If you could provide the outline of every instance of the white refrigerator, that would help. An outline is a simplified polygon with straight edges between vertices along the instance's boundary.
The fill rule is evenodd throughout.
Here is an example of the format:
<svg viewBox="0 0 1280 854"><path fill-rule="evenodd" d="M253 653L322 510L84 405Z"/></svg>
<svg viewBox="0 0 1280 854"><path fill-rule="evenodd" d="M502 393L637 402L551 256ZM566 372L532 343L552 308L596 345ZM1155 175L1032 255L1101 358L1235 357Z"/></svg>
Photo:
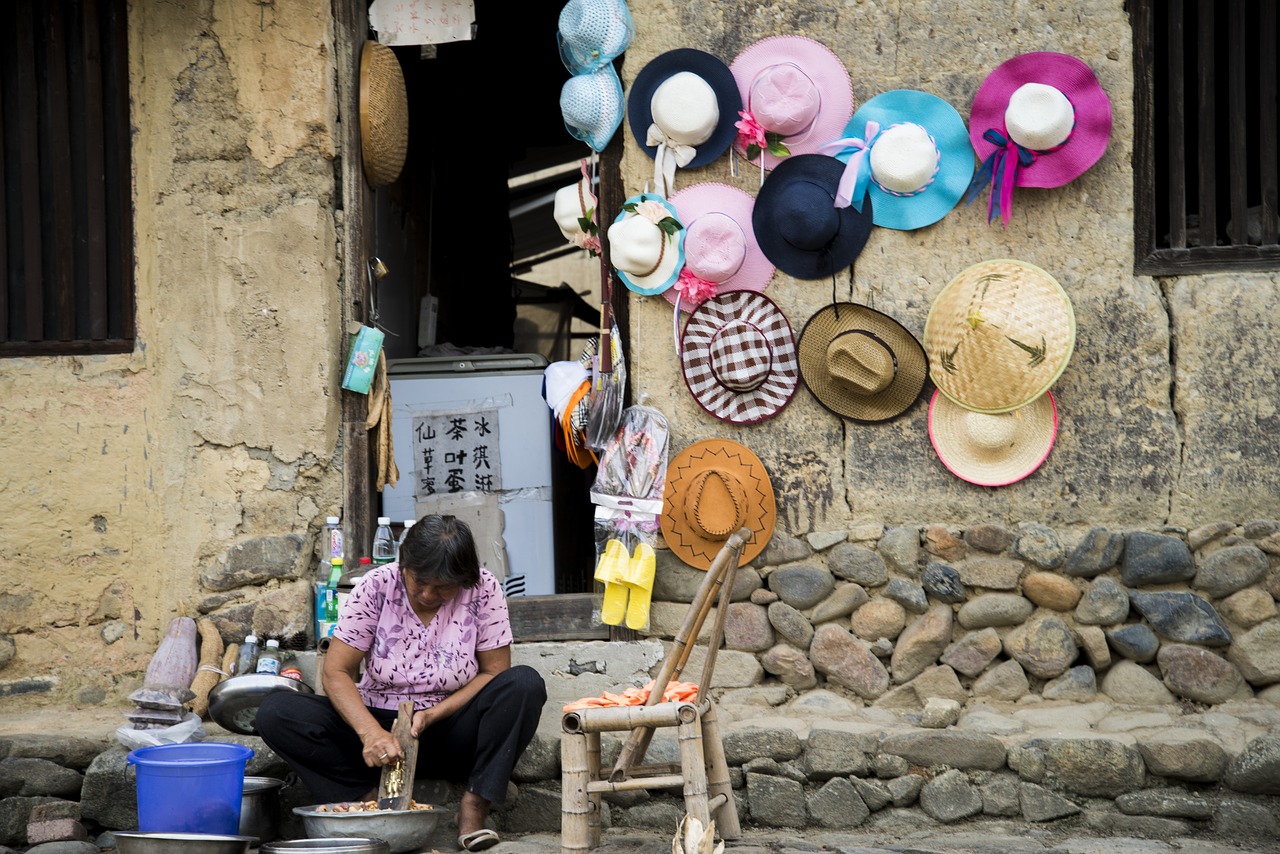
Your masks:
<svg viewBox="0 0 1280 854"><path fill-rule="evenodd" d="M505 354L452 357L428 357L387 361L393 411L392 440L400 480L382 491L382 514L399 523L434 511L458 516L472 527L482 564L500 579L508 596L555 594L554 539L552 496L552 413L541 393L547 359L539 354Z"/></svg>

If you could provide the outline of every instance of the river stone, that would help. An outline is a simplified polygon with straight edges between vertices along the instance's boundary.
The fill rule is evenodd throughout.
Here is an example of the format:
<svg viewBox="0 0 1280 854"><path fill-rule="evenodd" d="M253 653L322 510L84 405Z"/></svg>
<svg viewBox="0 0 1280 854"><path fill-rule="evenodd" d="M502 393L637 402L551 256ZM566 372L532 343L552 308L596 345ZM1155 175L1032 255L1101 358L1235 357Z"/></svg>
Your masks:
<svg viewBox="0 0 1280 854"><path fill-rule="evenodd" d="M1049 616L1036 619L1012 630L1004 639L1005 652L1012 659L1021 664L1028 674L1039 678L1049 679L1063 674L1079 654L1079 650L1069 626L1059 617Z"/></svg>
<svg viewBox="0 0 1280 854"><path fill-rule="evenodd" d="M1263 686L1280 682L1280 620L1274 619L1260 624L1246 632L1234 642L1227 652L1227 657L1239 670L1245 679L1255 686Z"/></svg>
<svg viewBox="0 0 1280 854"><path fill-rule="evenodd" d="M1034 610L1034 605L1027 599L1017 594L989 593L975 597L961 606L957 615L957 621L964 629L977 629L995 626L1014 626L1020 624L1029 617Z"/></svg>
<svg viewBox="0 0 1280 854"><path fill-rule="evenodd" d="M1115 566L1120 560L1124 550L1125 538L1123 534L1110 531L1102 527L1098 527L1089 531L1065 560L1062 570L1067 576L1091 578Z"/></svg>
<svg viewBox="0 0 1280 854"><path fill-rule="evenodd" d="M1219 613L1230 622L1248 629L1273 618L1278 615L1275 600L1268 592L1256 587L1250 587L1232 594L1219 602L1216 607Z"/></svg>
<svg viewBox="0 0 1280 854"><path fill-rule="evenodd" d="M724 644L727 649L739 650L749 652L761 652L774 645L774 633L766 608L749 602L737 602L727 605L724 629Z"/></svg>
<svg viewBox="0 0 1280 854"><path fill-rule="evenodd" d="M1116 703L1125 704L1154 706L1175 702L1175 697L1161 681L1139 664L1128 660L1122 660L1117 662L1104 674L1101 685L1102 692Z"/></svg>
<svg viewBox="0 0 1280 854"><path fill-rule="evenodd" d="M1147 620L1158 635L1176 642L1199 644L1212 647L1225 646L1232 642L1232 634L1210 603L1190 592L1154 592L1130 591L1130 602Z"/></svg>
<svg viewBox="0 0 1280 854"><path fill-rule="evenodd" d="M1269 569L1269 559L1263 551L1250 543L1218 550L1204 559L1192 583L1193 588L1201 590L1214 599L1219 599L1241 590L1262 579Z"/></svg>
<svg viewBox="0 0 1280 854"><path fill-rule="evenodd" d="M908 687L912 688L920 701L920 707L933 698L955 700L962 706L969 700L968 690L962 686L954 670L945 664L927 668L908 683Z"/></svg>
<svg viewBox="0 0 1280 854"><path fill-rule="evenodd" d="M770 827L804 827L808 818L803 785L798 782L780 777L756 773L746 773L746 793L753 822Z"/></svg>
<svg viewBox="0 0 1280 854"><path fill-rule="evenodd" d="M967 633L946 647L939 660L965 676L974 677L981 673L1002 650L1002 642L996 630L990 626L977 631Z"/></svg>
<svg viewBox="0 0 1280 854"><path fill-rule="evenodd" d="M995 771L1005 767L1006 750L1001 740L986 734L953 730L913 730L887 736L880 743L880 752L903 757L911 764L928 768L943 766L955 769L965 769Z"/></svg>
<svg viewBox="0 0 1280 854"><path fill-rule="evenodd" d="M1112 657L1103 630L1095 626L1076 626L1076 633L1079 644L1084 651L1090 665L1097 671L1104 671L1111 665Z"/></svg>
<svg viewBox="0 0 1280 854"><path fill-rule="evenodd" d="M1231 761L1223 777L1223 783L1235 791L1254 794L1280 795L1280 733L1272 732L1254 739Z"/></svg>
<svg viewBox="0 0 1280 854"><path fill-rule="evenodd" d="M1078 702L1092 702L1097 696L1097 680L1095 670L1087 665L1079 665L1068 669L1064 674L1047 682L1040 692L1045 699Z"/></svg>
<svg viewBox="0 0 1280 854"><path fill-rule="evenodd" d="M831 623L826 623L816 628L809 654L817 670L827 676L828 680L851 690L863 699L874 700L885 692L889 685L889 674L885 667L866 646L849 632Z"/></svg>
<svg viewBox="0 0 1280 854"><path fill-rule="evenodd" d="M974 696L978 698L986 698L1014 702L1026 695L1029 689L1029 682L1022 666L1016 661L1004 661L985 672L974 681L972 688Z"/></svg>
<svg viewBox="0 0 1280 854"><path fill-rule="evenodd" d="M652 594L653 602L692 603L707 576L707 572L689 566L682 561L669 549L657 549L655 553L655 573ZM737 570L731 595L731 602L749 601L754 591L760 589L763 584L759 572L754 568L743 566Z"/></svg>
<svg viewBox="0 0 1280 854"><path fill-rule="evenodd" d="M1127 793L1117 798L1115 802L1118 809L1128 815L1143 815L1206 820L1213 816L1213 803L1207 799L1183 790L1166 787L1161 789L1152 789Z"/></svg>
<svg viewBox="0 0 1280 854"><path fill-rule="evenodd" d="M850 733L845 730L829 728L816 723L806 739L802 760L805 771L809 778L826 781L834 777L846 777L850 775L866 776L869 769L869 757L857 739L850 738Z"/></svg>
<svg viewBox="0 0 1280 854"><path fill-rule="evenodd" d="M1111 577L1103 576L1094 579L1088 586L1075 610L1074 617L1078 622L1088 625L1111 625L1122 623L1128 616L1130 605L1128 591Z"/></svg>
<svg viewBox="0 0 1280 854"><path fill-rule="evenodd" d="M963 559L967 550L964 540L947 530L943 525L930 525L925 532L925 551L946 561L957 561Z"/></svg>
<svg viewBox="0 0 1280 854"><path fill-rule="evenodd" d="M802 560L812 555L813 551L807 543L786 533L780 526L775 528L767 545L752 563L756 566L777 566Z"/></svg>
<svg viewBox="0 0 1280 854"><path fill-rule="evenodd" d="M850 624L853 632L859 637L869 641L873 641L881 638L894 639L899 635L905 626L906 614L905 609L898 603L887 598L877 597L870 600L851 615Z"/></svg>
<svg viewBox="0 0 1280 854"><path fill-rule="evenodd" d="M888 583L883 592L884 596L897 602L906 610L916 614L923 614L929 607L926 595L922 586L902 578L892 578Z"/></svg>
<svg viewBox="0 0 1280 854"><path fill-rule="evenodd" d="M994 557L973 557L959 563L956 567L962 582L969 587L976 587L991 590L1016 590L1026 564L1018 560Z"/></svg>
<svg viewBox="0 0 1280 854"><path fill-rule="evenodd" d="M1226 521L1219 521L1200 526L1189 531L1187 535L1187 542L1190 549L1194 552L1211 542L1221 537L1235 527L1233 523Z"/></svg>
<svg viewBox="0 0 1280 854"><path fill-rule="evenodd" d="M834 578L826 568L811 564L799 564L776 569L768 575L767 582L770 589L777 593L782 601L799 611L814 607L833 591L835 583Z"/></svg>
<svg viewBox="0 0 1280 854"><path fill-rule="evenodd" d="M896 808L901 809L911 806L916 802L925 783L924 776L909 773L889 780L887 787L891 797L891 803Z"/></svg>
<svg viewBox="0 0 1280 854"><path fill-rule="evenodd" d="M923 552L920 542L920 532L917 527L900 526L887 529L878 544L878 551L890 568L909 577L918 577L920 560Z"/></svg>
<svg viewBox="0 0 1280 854"><path fill-rule="evenodd" d="M920 791L919 800L921 809L932 818L943 823L951 823L979 814L982 810L982 797L977 787L970 783L967 776L958 770L949 770L929 781Z"/></svg>
<svg viewBox="0 0 1280 854"><path fill-rule="evenodd" d="M862 824L870 815L869 809L850 780L846 776L828 780L819 790L808 795L807 806L812 823L820 827L837 828L850 828Z"/></svg>
<svg viewBox="0 0 1280 854"><path fill-rule="evenodd" d="M760 659L762 667L771 674L778 677L782 683L798 691L804 691L817 685L816 673L812 662L805 652L787 644L779 644L764 652Z"/></svg>
<svg viewBox="0 0 1280 854"><path fill-rule="evenodd" d="M837 583L831 594L805 613L806 618L815 625L826 621L846 617L869 600L869 596L861 585L854 583Z"/></svg>
<svg viewBox="0 0 1280 854"><path fill-rule="evenodd" d="M958 721L961 709L961 703L957 700L938 697L928 697L921 713L921 726L932 729L944 729L953 725Z"/></svg>
<svg viewBox="0 0 1280 854"><path fill-rule="evenodd" d="M1025 746L1043 752L1047 774L1068 791L1087 796L1113 798L1142 787L1145 782L1145 767L1136 745L1118 737L1057 737L1030 739Z"/></svg>
<svg viewBox="0 0 1280 854"><path fill-rule="evenodd" d="M808 649L813 637L814 629L812 625L800 611L783 601L770 604L767 609L768 620L781 638L801 649Z"/></svg>
<svg viewBox="0 0 1280 854"><path fill-rule="evenodd" d="M1179 644L1163 644L1158 654L1157 662L1162 672L1165 685L1176 695L1198 702L1215 705L1240 696L1243 690L1248 696L1252 695L1239 671L1232 663L1208 650L1201 647Z"/></svg>
<svg viewBox="0 0 1280 854"><path fill-rule="evenodd" d="M1217 738L1203 733L1179 729L1166 728L1149 735L1138 735L1139 749L1149 772L1154 775L1202 783L1216 783L1220 780L1229 761L1229 757Z"/></svg>
<svg viewBox="0 0 1280 854"><path fill-rule="evenodd" d="M776 762L784 762L796 759L801 756L803 749L802 741L794 730L786 726L748 726L741 728L725 727L722 723L721 731L727 766L739 766L755 759L771 759Z"/></svg>
<svg viewBox="0 0 1280 854"><path fill-rule="evenodd" d="M805 538L811 548L816 552L820 552L848 539L848 530L842 530L840 531L830 531L814 532L807 534Z"/></svg>
<svg viewBox="0 0 1280 854"><path fill-rule="evenodd" d="M1023 781L1019 785L1019 802L1023 818L1031 822L1046 822L1077 814L1081 811L1080 807L1068 799L1032 782Z"/></svg>
<svg viewBox="0 0 1280 854"><path fill-rule="evenodd" d="M1054 572L1032 572L1022 581L1022 594L1037 606L1063 612L1073 610L1083 593L1067 578Z"/></svg>
<svg viewBox="0 0 1280 854"><path fill-rule="evenodd" d="M950 641L953 628L953 613L949 605L941 604L932 607L904 629L900 635L891 657L891 670L895 684L904 684L936 662Z"/></svg>
<svg viewBox="0 0 1280 854"><path fill-rule="evenodd" d="M836 578L848 580L865 587L878 587L888 580L888 569L882 556L865 546L852 543L841 543L832 548L827 554L827 567Z"/></svg>
<svg viewBox="0 0 1280 854"><path fill-rule="evenodd" d="M992 777L989 781L979 786L983 801L983 815L1000 816L1007 817L1021 815L1021 808L1019 798L1019 782L1006 775Z"/></svg>
<svg viewBox="0 0 1280 854"><path fill-rule="evenodd" d="M994 554L1002 553L1012 545L1014 538L1013 533L1003 526L993 524L983 523L967 528L964 534L964 538L967 544L975 549Z"/></svg>
<svg viewBox="0 0 1280 854"><path fill-rule="evenodd" d="M957 604L965 601L968 594L958 572L953 567L941 562L930 562L923 571L922 582L925 591L931 596L947 604Z"/></svg>
<svg viewBox="0 0 1280 854"><path fill-rule="evenodd" d="M1260 539L1280 532L1280 520L1270 519L1259 519L1246 522L1241 531L1245 537L1251 539Z"/></svg>
<svg viewBox="0 0 1280 854"><path fill-rule="evenodd" d="M886 784L880 780L857 777L853 777L851 780L863 802L872 813L882 809L890 803L892 799Z"/></svg>
<svg viewBox="0 0 1280 854"><path fill-rule="evenodd" d="M0 797L21 796L47 796L70 799L79 799L84 777L79 772L43 758L10 756L0 760Z"/></svg>
<svg viewBox="0 0 1280 854"><path fill-rule="evenodd" d="M1150 626L1143 623L1132 623L1104 631L1110 646L1122 657L1140 663L1148 663L1154 661L1159 647L1159 640Z"/></svg>
<svg viewBox="0 0 1280 854"><path fill-rule="evenodd" d="M1063 564L1065 557L1065 548L1052 528L1036 522L1024 522L1018 525L1019 533L1012 546L1012 554L1042 569L1053 569Z"/></svg>
<svg viewBox="0 0 1280 854"><path fill-rule="evenodd" d="M1137 531L1128 534L1122 561L1122 582L1129 587L1135 587L1173 583L1186 581L1194 577L1196 570L1191 553L1184 540L1168 535Z"/></svg>

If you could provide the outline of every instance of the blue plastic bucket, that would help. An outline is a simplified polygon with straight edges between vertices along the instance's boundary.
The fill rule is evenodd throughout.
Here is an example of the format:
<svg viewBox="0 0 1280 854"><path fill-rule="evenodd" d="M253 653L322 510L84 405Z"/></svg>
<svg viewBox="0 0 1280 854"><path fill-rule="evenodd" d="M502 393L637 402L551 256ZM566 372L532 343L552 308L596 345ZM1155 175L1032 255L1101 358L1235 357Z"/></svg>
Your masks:
<svg viewBox="0 0 1280 854"><path fill-rule="evenodd" d="M138 829L143 832L174 833L194 833L236 835L239 828L245 768L254 751L246 746L217 742L197 742L154 746L136 749L128 754L127 761L136 766L136 783L138 807Z"/></svg>

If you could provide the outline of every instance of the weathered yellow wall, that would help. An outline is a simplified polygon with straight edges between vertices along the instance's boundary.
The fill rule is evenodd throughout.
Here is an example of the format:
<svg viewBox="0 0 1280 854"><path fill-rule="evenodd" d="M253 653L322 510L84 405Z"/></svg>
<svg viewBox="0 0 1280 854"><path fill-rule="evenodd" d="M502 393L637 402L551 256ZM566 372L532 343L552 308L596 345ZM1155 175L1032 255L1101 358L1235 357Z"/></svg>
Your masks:
<svg viewBox="0 0 1280 854"><path fill-rule="evenodd" d="M202 573L216 578L230 548L260 538L295 534L304 539L295 573L301 578L310 562L312 540L325 515L341 508L342 477L338 466L339 270L334 206L336 189L334 36L330 3L311 0L168 2L138 1L131 5L129 23L133 138L138 343L132 355L7 360L0 374L0 489L7 515L0 527L0 635L12 643L0 643L0 709L57 702L90 704L118 700L117 678L145 667L173 613L249 598L242 590L214 591L201 583ZM306 588L286 577L267 584L299 597Z"/></svg>

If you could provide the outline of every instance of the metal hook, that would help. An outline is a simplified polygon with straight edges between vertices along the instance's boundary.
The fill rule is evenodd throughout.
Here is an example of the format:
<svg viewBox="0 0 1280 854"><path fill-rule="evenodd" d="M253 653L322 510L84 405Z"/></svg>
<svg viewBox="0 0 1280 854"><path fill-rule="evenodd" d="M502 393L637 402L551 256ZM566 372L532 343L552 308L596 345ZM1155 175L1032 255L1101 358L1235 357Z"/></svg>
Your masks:
<svg viewBox="0 0 1280 854"><path fill-rule="evenodd" d="M379 319L379 313L377 308L376 285L390 273L389 268L378 256L370 256L367 262L368 284L369 289L370 319L376 325Z"/></svg>

